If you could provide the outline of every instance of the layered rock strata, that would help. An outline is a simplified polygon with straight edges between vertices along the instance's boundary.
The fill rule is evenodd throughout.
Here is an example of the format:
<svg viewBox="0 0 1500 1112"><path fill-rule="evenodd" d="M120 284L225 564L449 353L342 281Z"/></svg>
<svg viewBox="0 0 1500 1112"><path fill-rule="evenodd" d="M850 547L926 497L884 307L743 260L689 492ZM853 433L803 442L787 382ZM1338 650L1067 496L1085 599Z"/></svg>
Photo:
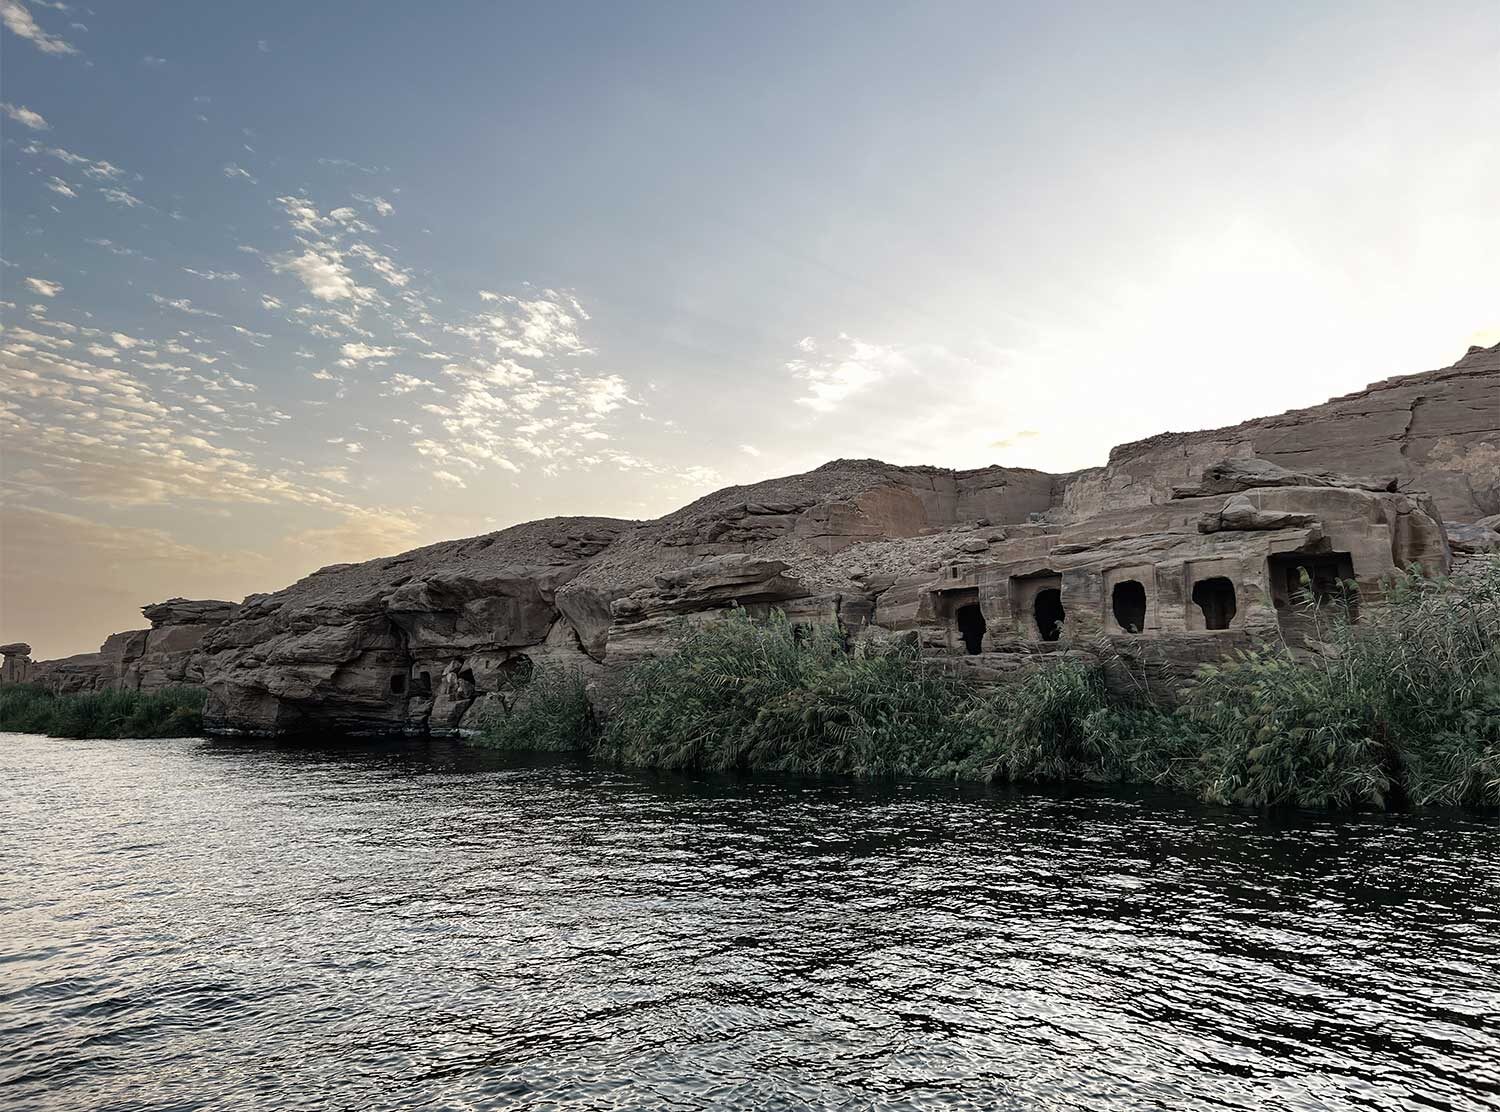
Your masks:
<svg viewBox="0 0 1500 1112"><path fill-rule="evenodd" d="M1291 469L1324 468L1351 475L1387 475L1396 479L1400 489L1422 491L1434 498L1447 519L1465 523L1500 511L1500 347L1473 347L1453 366L1430 372L1388 379L1315 407L1287 412L1226 428L1187 433L1166 433L1113 448L1107 466L1075 476L1064 493L1063 511L1073 518L1168 501L1173 486L1194 483L1205 466L1230 457L1257 457Z"/></svg>
<svg viewBox="0 0 1500 1112"><path fill-rule="evenodd" d="M1201 433L1169 434L1116 449L1105 467L1069 475L996 467L965 471L841 459L808 473L716 492L656 521L561 517L359 564L329 566L278 592L248 597L241 605L174 602L145 608L154 628L115 636L98 655L36 665L45 682L63 689L112 684L147 687L188 680L208 686L208 726L221 732L470 733L516 698L520 679L536 666L560 665L583 672L602 707L629 666L664 650L682 624L713 620L737 608L784 611L797 622L838 622L852 638L900 636L987 684L1008 682L1041 657L1067 653L1106 661L1112 683L1171 694L1197 665L1257 640L1281 638L1298 648L1318 642L1293 599L1303 588L1356 609L1380 604L1382 580L1412 563L1441 574L1500 547L1500 373L1499 347L1473 350L1451 368L1381 383L1318 407Z"/></svg>
<svg viewBox="0 0 1500 1112"><path fill-rule="evenodd" d="M98 652L32 664L28 681L41 684L61 693L82 693L112 688L149 691L180 685L200 686L204 681L199 647L208 633L230 617L236 609L235 603L219 600L191 600L176 598L141 608L151 628L116 633L107 638Z"/></svg>

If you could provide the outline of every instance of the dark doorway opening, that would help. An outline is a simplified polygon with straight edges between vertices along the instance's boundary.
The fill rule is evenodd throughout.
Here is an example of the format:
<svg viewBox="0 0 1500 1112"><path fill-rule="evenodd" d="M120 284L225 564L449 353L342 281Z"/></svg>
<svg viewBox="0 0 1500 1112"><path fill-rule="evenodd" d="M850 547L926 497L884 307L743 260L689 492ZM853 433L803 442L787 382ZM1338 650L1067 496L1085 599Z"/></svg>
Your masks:
<svg viewBox="0 0 1500 1112"><path fill-rule="evenodd" d="M1314 554L1296 553L1281 553L1270 556L1268 562L1274 607L1283 610L1309 598L1320 605L1335 603L1347 606L1351 617L1357 614L1359 596L1355 585L1352 558L1349 553L1330 552Z"/></svg>
<svg viewBox="0 0 1500 1112"><path fill-rule="evenodd" d="M1143 584L1135 580L1124 580L1114 585L1112 593L1112 611L1117 624L1127 633L1135 634L1141 632L1144 628L1147 609L1147 596Z"/></svg>
<svg viewBox="0 0 1500 1112"><path fill-rule="evenodd" d="M393 674L390 680L390 689L393 694L401 695L406 692L408 677L404 674Z"/></svg>
<svg viewBox="0 0 1500 1112"><path fill-rule="evenodd" d="M529 681L533 673L534 665L530 658L524 654L519 654L503 662L500 666L500 670L505 681L513 685L522 685ZM468 682L473 683L473 672L469 669L463 669L467 674Z"/></svg>
<svg viewBox="0 0 1500 1112"><path fill-rule="evenodd" d="M1235 589L1231 580L1225 577L1211 577L1195 583L1192 592L1192 600L1202 611L1206 630L1223 630L1228 629L1237 611Z"/></svg>
<svg viewBox="0 0 1500 1112"><path fill-rule="evenodd" d="M1039 637L1042 641L1055 642L1060 638L1065 615L1065 610L1062 604L1060 588L1045 588L1036 595L1033 610Z"/></svg>
<svg viewBox="0 0 1500 1112"><path fill-rule="evenodd" d="M987 626L979 604L966 604L958 608L955 615L957 627L965 645L966 651L970 656L982 653L983 641Z"/></svg>

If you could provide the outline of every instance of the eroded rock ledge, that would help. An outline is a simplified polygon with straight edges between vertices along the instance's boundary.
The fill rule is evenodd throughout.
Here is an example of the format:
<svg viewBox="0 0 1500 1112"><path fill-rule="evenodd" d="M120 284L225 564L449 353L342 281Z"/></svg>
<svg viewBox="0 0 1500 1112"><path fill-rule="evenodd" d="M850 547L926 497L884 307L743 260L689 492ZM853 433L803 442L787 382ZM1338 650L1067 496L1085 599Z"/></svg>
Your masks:
<svg viewBox="0 0 1500 1112"><path fill-rule="evenodd" d="M1500 351L1471 349L1453 368L1383 382L1325 405L1209 432L1163 435L1114 450L1107 466L1066 476L998 467L964 471L840 459L809 473L718 491L654 522L559 517L364 563L326 567L289 587L234 603L175 599L143 609L152 628L113 635L96 654L34 664L24 644L1 645L0 682L30 679L63 691L200 683L210 690L206 719L213 731L270 734L309 732L448 734L470 732L524 670L553 662L582 670L602 703L626 667L663 649L679 623L714 620L732 608L780 609L801 622L839 622L852 637L903 635L986 682L1006 682L1043 653L1090 653L1107 643L1114 681L1172 691L1195 666L1260 637L1305 638L1290 599L1304 577L1323 595L1356 583L1355 605L1379 605L1382 579L1413 562L1439 574L1500 546Z"/></svg>

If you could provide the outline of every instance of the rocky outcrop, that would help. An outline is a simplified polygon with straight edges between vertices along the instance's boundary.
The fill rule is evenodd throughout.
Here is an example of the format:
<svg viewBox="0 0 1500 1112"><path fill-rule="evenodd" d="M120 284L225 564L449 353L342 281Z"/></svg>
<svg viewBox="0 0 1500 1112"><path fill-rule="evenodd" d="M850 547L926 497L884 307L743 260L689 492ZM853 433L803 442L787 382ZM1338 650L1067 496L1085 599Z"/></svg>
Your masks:
<svg viewBox="0 0 1500 1112"><path fill-rule="evenodd" d="M1252 457L1221 460L1206 466L1198 482L1189 486L1173 488L1172 498L1237 493L1257 488L1278 487L1324 487L1349 488L1380 492L1396 491L1396 478L1373 478L1350 476L1323 469L1290 469L1267 460Z"/></svg>
<svg viewBox="0 0 1500 1112"><path fill-rule="evenodd" d="M808 473L718 491L655 521L559 517L357 564L329 566L280 591L230 603L173 600L144 609L153 628L114 635L98 653L34 666L52 686L67 690L201 681L210 691L204 718L213 731L276 734L305 732L463 734L513 703L532 669L559 665L583 673L603 706L626 669L667 648L683 624L712 621L736 609L785 612L797 623L838 623L852 637L910 637L930 654L986 683L1009 682L1040 655L1073 654L1107 660L1111 682L1169 694L1201 663L1263 638L1307 642L1298 596L1305 591L1355 607L1379 605L1383 580L1411 563L1441 573L1494 548L1500 501L1500 358L1499 348L1472 351L1453 368L1386 382L1318 407L1210 432L1166 435L1114 450L1106 467L1069 475L996 467L965 471L840 459Z"/></svg>
<svg viewBox="0 0 1500 1112"><path fill-rule="evenodd" d="M34 664L30 656L32 646L23 642L15 642L0 645L0 684L30 683Z"/></svg>
<svg viewBox="0 0 1500 1112"><path fill-rule="evenodd" d="M1500 512L1500 346L1472 349L1452 367L1373 383L1364 390L1315 406L1220 429L1186 433L1167 433L1114 448L1105 467L1081 473L1068 481L1060 509L1072 521L1114 510L1169 501L1174 487L1198 484L1206 467L1229 458L1256 457L1292 470L1317 467L1348 475L1393 476L1401 490L1425 492L1433 498L1447 521L1468 522Z"/></svg>
<svg viewBox="0 0 1500 1112"><path fill-rule="evenodd" d="M1500 552L1500 532L1490 525L1481 522L1467 525L1452 525L1447 527L1447 533L1450 546L1454 551L1469 554L1486 554Z"/></svg>
<svg viewBox="0 0 1500 1112"><path fill-rule="evenodd" d="M1312 513L1287 511L1267 511L1258 508L1248 494L1242 492L1234 495L1223 501L1221 506L1200 516L1197 529L1202 533L1212 533L1227 530L1270 530L1305 527L1316 523L1316 517Z"/></svg>
<svg viewBox="0 0 1500 1112"><path fill-rule="evenodd" d="M109 636L98 652L38 663L31 668L31 680L60 693L83 693L111 688L151 691L178 685L199 685L204 681L198 649L207 633L229 618L236 609L236 604L219 600L191 600L175 598L141 608L151 625L149 629L127 631Z"/></svg>
<svg viewBox="0 0 1500 1112"><path fill-rule="evenodd" d="M164 602L143 607L143 614L151 622L138 655L124 662L122 686L148 691L176 685L200 685L204 679L198 649L208 634L234 615L237 604L220 600L191 600L175 598Z"/></svg>
<svg viewBox="0 0 1500 1112"><path fill-rule="evenodd" d="M444 735L471 728L483 696L500 694L539 659L564 654L586 663L579 640L556 606L556 592L635 523L603 518L559 518L523 525L484 536L433 545L394 557L324 568L282 591L251 597L201 645L200 657L210 695L204 718L212 730L263 734L326 730L362 734L399 732Z"/></svg>

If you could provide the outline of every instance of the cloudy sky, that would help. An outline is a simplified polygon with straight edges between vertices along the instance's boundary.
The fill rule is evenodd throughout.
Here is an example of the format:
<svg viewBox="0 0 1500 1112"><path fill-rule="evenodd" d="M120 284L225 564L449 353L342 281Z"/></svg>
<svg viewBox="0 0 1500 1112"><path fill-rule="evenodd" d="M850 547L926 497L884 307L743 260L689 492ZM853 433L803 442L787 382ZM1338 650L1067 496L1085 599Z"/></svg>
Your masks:
<svg viewBox="0 0 1500 1112"><path fill-rule="evenodd" d="M1500 30L1494 4L884 4L102 3L2 0L3 288L3 576L0 640L27 639L41 657L91 650L109 632L140 625L138 606L171 595L233 598L283 585L314 568L559 513L651 517L716 487L805 469L840 455L969 467L992 463L1066 470L1102 463L1112 443L1312 404L1382 377L1443 365L1500 335Z"/></svg>

